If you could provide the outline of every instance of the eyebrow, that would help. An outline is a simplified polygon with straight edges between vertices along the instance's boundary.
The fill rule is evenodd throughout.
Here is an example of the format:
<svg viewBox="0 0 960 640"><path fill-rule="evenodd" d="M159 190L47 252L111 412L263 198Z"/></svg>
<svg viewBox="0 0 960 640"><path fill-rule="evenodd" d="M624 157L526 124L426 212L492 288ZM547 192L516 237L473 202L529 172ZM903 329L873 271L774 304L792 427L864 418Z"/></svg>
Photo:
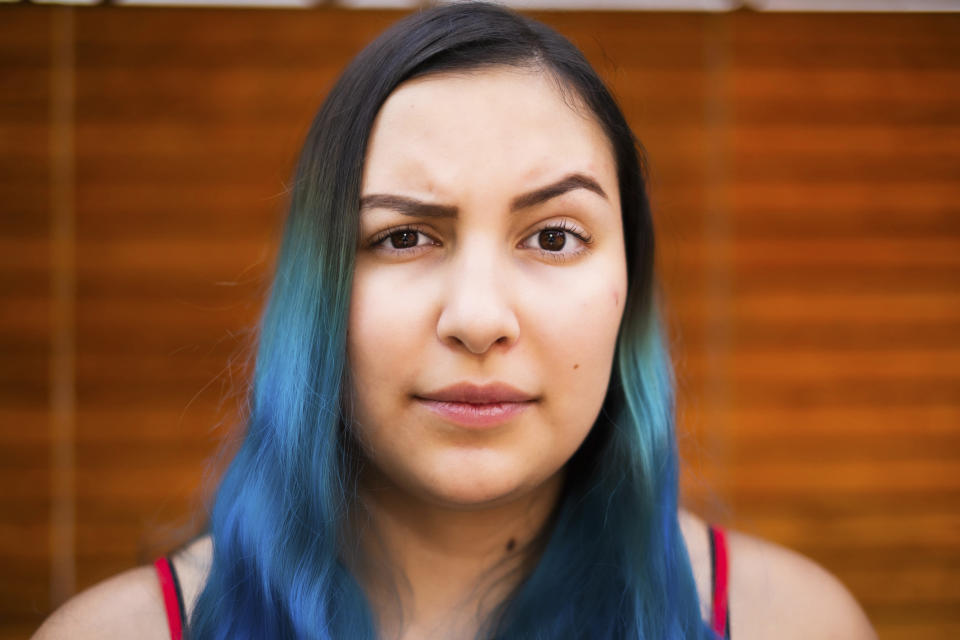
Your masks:
<svg viewBox="0 0 960 640"><path fill-rule="evenodd" d="M360 198L360 211L375 208L384 208L393 210L405 215L436 218L457 217L459 209L455 206L428 203L404 196L385 194L370 194ZM586 189L608 199L607 195L596 180L582 173L573 173L556 182L516 197L511 202L510 209L511 213L532 207L576 189Z"/></svg>

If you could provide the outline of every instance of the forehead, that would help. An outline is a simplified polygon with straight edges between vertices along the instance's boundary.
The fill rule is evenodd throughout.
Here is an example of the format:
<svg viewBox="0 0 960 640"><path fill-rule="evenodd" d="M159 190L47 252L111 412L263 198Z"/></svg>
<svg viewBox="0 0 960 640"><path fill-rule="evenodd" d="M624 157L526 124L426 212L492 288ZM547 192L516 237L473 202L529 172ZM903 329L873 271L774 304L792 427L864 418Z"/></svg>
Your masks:
<svg viewBox="0 0 960 640"><path fill-rule="evenodd" d="M562 91L553 77L541 71L496 67L467 73L430 75L403 84L387 98L373 126L364 169L364 191L390 188L452 197L470 186L481 186L488 190L507 189L521 190L538 180L578 171L595 176L609 194L616 190L615 171L609 140L590 112L572 91Z"/></svg>

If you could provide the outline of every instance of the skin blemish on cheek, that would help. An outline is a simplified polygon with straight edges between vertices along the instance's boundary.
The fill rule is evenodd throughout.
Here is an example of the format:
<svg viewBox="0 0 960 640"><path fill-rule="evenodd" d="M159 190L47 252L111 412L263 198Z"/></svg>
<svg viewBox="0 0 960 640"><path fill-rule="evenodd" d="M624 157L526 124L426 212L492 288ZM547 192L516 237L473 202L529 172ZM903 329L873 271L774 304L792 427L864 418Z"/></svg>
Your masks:
<svg viewBox="0 0 960 640"><path fill-rule="evenodd" d="M577 364L576 362L573 367L573 369L577 369L579 366L578 362Z"/></svg>
<svg viewBox="0 0 960 640"><path fill-rule="evenodd" d="M507 543L506 545L506 549L509 553L509 551L513 551L516 545L516 542L514 538L510 538Z"/></svg>
<svg viewBox="0 0 960 640"><path fill-rule="evenodd" d="M617 291L613 291L614 306L616 307L620 306L619 305L619 295Z"/></svg>

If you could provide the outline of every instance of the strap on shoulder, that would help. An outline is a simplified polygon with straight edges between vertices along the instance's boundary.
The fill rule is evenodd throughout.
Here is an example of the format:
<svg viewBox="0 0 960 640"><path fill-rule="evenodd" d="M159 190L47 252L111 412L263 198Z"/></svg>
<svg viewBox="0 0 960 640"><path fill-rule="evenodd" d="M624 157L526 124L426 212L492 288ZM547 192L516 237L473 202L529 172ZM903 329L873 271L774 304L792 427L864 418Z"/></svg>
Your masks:
<svg viewBox="0 0 960 640"><path fill-rule="evenodd" d="M725 530L721 527L708 524L708 530L711 556L712 578L712 607L711 628L723 638L730 639L730 623L728 593L729 561Z"/></svg>
<svg viewBox="0 0 960 640"><path fill-rule="evenodd" d="M183 640L183 629L185 625L183 600L178 578L174 567L168 557L161 557L156 559L154 563L164 600L165 608L170 632L171 640Z"/></svg>

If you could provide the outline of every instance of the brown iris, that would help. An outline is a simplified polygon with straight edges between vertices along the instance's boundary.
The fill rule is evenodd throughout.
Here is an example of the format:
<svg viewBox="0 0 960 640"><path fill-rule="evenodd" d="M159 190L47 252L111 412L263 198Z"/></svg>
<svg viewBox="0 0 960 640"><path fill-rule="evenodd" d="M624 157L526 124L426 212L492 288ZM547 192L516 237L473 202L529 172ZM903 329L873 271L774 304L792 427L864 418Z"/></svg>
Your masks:
<svg viewBox="0 0 960 640"><path fill-rule="evenodd" d="M417 245L417 240L418 232L410 230L401 230L394 233L390 234L391 243L394 249L412 248Z"/></svg>
<svg viewBox="0 0 960 640"><path fill-rule="evenodd" d="M565 234L562 230L548 229L540 232L539 237L539 243L541 248L550 251L556 251L562 249L565 243Z"/></svg>

